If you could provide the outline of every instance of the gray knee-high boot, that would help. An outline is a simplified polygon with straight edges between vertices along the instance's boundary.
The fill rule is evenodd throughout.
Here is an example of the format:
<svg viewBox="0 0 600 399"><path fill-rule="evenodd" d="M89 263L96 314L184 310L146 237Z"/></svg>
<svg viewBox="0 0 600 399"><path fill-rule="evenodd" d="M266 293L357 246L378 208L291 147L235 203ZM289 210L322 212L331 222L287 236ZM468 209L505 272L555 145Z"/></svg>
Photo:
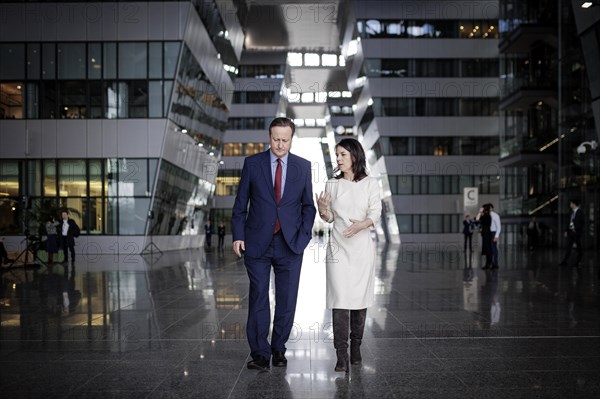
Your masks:
<svg viewBox="0 0 600 399"><path fill-rule="evenodd" d="M349 311L345 309L333 309L332 312L333 325L334 341L334 347L336 350L337 358L337 362L335 367L335 371L342 371L347 372L349 371L348 348L349 322Z"/></svg>
<svg viewBox="0 0 600 399"><path fill-rule="evenodd" d="M362 358L360 350L365 325L367 308L363 309L357 310L351 310L350 315L350 338L351 342L350 351L350 360L352 364L356 365L362 363Z"/></svg>

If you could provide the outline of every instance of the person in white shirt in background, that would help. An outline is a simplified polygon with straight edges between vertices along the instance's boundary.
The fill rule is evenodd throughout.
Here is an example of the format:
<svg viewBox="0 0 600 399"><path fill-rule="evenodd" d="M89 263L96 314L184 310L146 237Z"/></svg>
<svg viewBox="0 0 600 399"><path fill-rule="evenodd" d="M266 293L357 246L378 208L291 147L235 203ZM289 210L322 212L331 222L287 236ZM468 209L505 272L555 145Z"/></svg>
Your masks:
<svg viewBox="0 0 600 399"><path fill-rule="evenodd" d="M490 214L492 219L491 232L493 237L492 244L492 269L498 269L498 244L499 238L501 231L501 220L499 215L494 211L494 207L492 203L488 203L491 210Z"/></svg>

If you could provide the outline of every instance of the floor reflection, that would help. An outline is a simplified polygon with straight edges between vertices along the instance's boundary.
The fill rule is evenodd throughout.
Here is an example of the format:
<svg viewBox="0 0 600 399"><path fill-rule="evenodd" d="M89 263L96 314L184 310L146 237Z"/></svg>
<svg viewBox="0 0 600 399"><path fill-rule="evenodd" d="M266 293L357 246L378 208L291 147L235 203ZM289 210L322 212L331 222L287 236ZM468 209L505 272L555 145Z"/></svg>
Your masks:
<svg viewBox="0 0 600 399"><path fill-rule="evenodd" d="M295 325L288 347L288 367L258 374L245 369L248 351L245 335L248 281L243 263L229 251L183 251L159 256L104 256L49 268L1 270L0 279L0 373L4 392L27 397L60 395L77 397L110 395L145 397L181 396L240 397L313 397L362 396L383 397L463 393L474 396L485 392L491 395L501 389L524 395L534 387L538 396L568 396L598 393L598 381L591 376L600 370L597 254L589 252L580 268L557 267L558 252L551 249L534 253L504 247L499 270L481 270L482 260L478 253L437 245L380 245L377 252L376 303L367 314L362 367L353 367L349 375L335 374L330 311L325 308L325 241L314 241L305 253Z"/></svg>

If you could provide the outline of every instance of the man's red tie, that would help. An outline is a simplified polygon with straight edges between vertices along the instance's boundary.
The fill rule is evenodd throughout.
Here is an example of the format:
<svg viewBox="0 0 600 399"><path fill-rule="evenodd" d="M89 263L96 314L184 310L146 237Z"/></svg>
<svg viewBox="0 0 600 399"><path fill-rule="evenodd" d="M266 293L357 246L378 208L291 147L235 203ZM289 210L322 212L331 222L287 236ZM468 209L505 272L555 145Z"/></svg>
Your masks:
<svg viewBox="0 0 600 399"><path fill-rule="evenodd" d="M276 203L279 204L281 197L282 174L281 160L278 157L277 161L277 165L275 175L275 179L274 188ZM275 223L274 232L272 233L277 234L281 228L279 218L277 218Z"/></svg>

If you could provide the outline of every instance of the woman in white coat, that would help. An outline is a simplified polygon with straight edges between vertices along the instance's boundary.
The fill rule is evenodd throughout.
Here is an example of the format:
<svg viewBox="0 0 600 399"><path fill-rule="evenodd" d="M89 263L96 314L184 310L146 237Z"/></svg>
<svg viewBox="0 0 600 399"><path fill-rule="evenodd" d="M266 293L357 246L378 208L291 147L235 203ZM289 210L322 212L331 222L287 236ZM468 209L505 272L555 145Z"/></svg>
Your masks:
<svg viewBox="0 0 600 399"><path fill-rule="evenodd" d="M374 178L367 176L365 151L356 139L344 139L335 146L337 167L334 171L334 178L327 181L325 191L316 196L320 218L334 225L327 249L326 268L327 283L326 306L332 310L334 345L337 356L336 371L349 372L349 363L360 364L362 360L360 349L365 324L367 308L374 303L375 244L372 239L370 231L375 225L381 216L381 202L378 181ZM348 359L348 338L350 334L350 363Z"/></svg>

